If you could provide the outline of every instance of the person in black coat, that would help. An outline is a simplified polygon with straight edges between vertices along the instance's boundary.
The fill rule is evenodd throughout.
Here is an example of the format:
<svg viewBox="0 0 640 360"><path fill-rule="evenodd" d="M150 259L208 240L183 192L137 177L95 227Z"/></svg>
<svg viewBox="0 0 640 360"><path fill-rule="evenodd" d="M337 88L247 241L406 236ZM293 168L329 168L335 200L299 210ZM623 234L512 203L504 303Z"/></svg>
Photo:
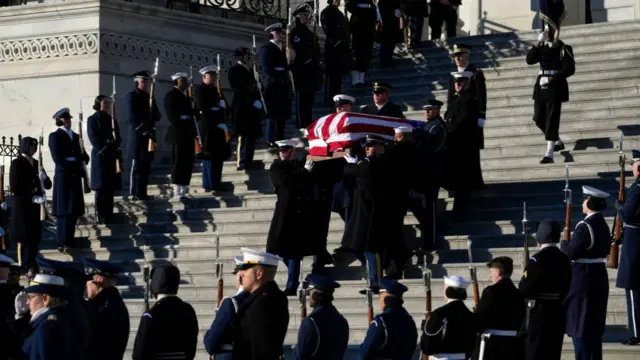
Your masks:
<svg viewBox="0 0 640 360"><path fill-rule="evenodd" d="M4 346L0 346L0 360L9 360L13 354L15 349L14 344L17 340L10 323L14 319L15 313L14 301L15 297L12 291L10 284L8 283L11 263L12 265L15 261L4 254L0 254L0 340L1 338Z"/></svg>
<svg viewBox="0 0 640 360"><path fill-rule="evenodd" d="M226 102L218 92L215 84L217 75L215 66L208 66L198 70L202 77L202 84L194 87L192 96L199 114L198 127L202 138L203 148L202 172L203 176L203 186L206 191L219 191L221 183L223 165L225 160L230 156L230 146L227 142L226 136L228 129L224 121Z"/></svg>
<svg viewBox="0 0 640 360"><path fill-rule="evenodd" d="M477 330L480 335L480 340L476 346L473 359L482 359L505 360L522 359L524 355L524 345L522 339L516 336L521 327L525 316L525 302L522 295L512 282L511 277L513 270L513 260L508 257L496 257L487 264L490 271L492 285L487 287L483 291L475 313Z"/></svg>
<svg viewBox="0 0 640 360"><path fill-rule="evenodd" d="M249 67L249 49L244 47L239 47L234 50L234 55L237 62L229 68L228 75L228 80L234 94L232 102L232 114L233 128L234 132L237 137L237 147L236 160L237 170L240 171L252 168L257 139L262 135L261 126L261 122L263 107L260 96L260 90L262 85L256 80L252 71Z"/></svg>
<svg viewBox="0 0 640 360"><path fill-rule="evenodd" d="M9 173L9 186L13 194L11 225L11 234L12 240L19 244L18 249L18 262L23 269L29 273L31 278L35 275L37 267L35 260L38 254L42 236L40 210L45 201L45 189L51 189L52 182L43 169L39 174L39 163L33 156L38 149L38 140L25 136L21 141L20 148L20 155L12 161Z"/></svg>
<svg viewBox="0 0 640 360"><path fill-rule="evenodd" d="M92 146L91 157L93 160L91 170L91 187L95 192L95 201L98 219L98 223L109 223L113 214L114 192L121 187L121 180L119 174L116 173L116 161L118 161L118 151L120 139L114 136L113 122L111 115L107 112L110 106L110 98L104 95L99 95L95 100L93 108L96 112L88 118L87 127L87 133ZM115 123L116 128L115 133L119 135L119 129L116 121Z"/></svg>
<svg viewBox="0 0 640 360"><path fill-rule="evenodd" d="M384 69L393 67L392 58L396 44L404 41L403 21L403 14L401 8L401 2L398 0L383 0L378 2L381 19L381 26L377 34L377 40L380 44L379 54L380 56L380 62L379 67Z"/></svg>
<svg viewBox="0 0 640 360"><path fill-rule="evenodd" d="M477 137L479 112L476 98L471 88L470 79L474 74L470 71L452 73L455 79L455 87L458 94L448 108L445 114L445 118L449 132L449 140L446 157L446 163L452 165L446 167L446 173L443 187L455 193L454 198L453 213L454 219L459 219L466 210L469 203L472 191L482 189L484 185L481 168L480 145ZM455 166L464 162L465 166Z"/></svg>
<svg viewBox="0 0 640 360"><path fill-rule="evenodd" d="M361 113L367 114L399 118L405 118L401 107L389 100L389 97L391 86L385 82L377 81L373 85L373 97L374 103L372 104L366 105L361 108Z"/></svg>
<svg viewBox="0 0 640 360"><path fill-rule="evenodd" d="M133 360L161 359L174 358L189 360L193 360L196 354L197 342L199 330L196 313L192 306L180 299L177 295L180 279L180 270L171 264L154 267L151 272L151 292L158 299L148 312L145 312L142 316L135 340L132 357Z"/></svg>
<svg viewBox="0 0 640 360"><path fill-rule="evenodd" d="M133 75L134 82L136 87L126 95L125 102L127 108L128 120L130 124L127 141L127 147L132 160L130 176L130 194L134 200L149 200L150 198L147 194L147 187L151 163L154 157L154 152L149 152L149 139L156 140L153 136L156 123L161 119L161 115L156 104L155 99L150 99L150 95L147 89L151 75L149 71L140 71Z"/></svg>
<svg viewBox="0 0 640 360"><path fill-rule="evenodd" d="M74 247L74 235L77 219L85 213L82 179L84 170L82 164L89 162L89 156L81 149L79 137L71 128L71 116L69 108L63 108L54 114L53 118L59 128L50 134L48 144L55 166L52 207L51 214L56 217L56 237L59 251L66 252L68 247Z"/></svg>
<svg viewBox="0 0 640 360"><path fill-rule="evenodd" d="M348 64L348 56L350 52L350 45L348 21L345 15L340 9L340 0L329 0L327 7L320 12L320 20L325 36L324 56L325 72L325 102L327 106L334 106L333 97L341 93L342 79Z"/></svg>
<svg viewBox="0 0 640 360"><path fill-rule="evenodd" d="M540 250L529 259L519 284L519 289L527 303L525 321L519 335L524 338L525 352L524 360L559 360L561 356L566 321L565 317L566 313L563 302L569 291L571 280L571 263L567 256L556 246L560 240L561 230L560 224L554 220L543 220L538 226L536 237Z"/></svg>
<svg viewBox="0 0 640 360"><path fill-rule="evenodd" d="M365 87L365 74L368 70L372 57L373 47L375 38L376 24L378 20L376 5L373 0L347 0L345 4L345 10L352 14L349 18L349 32L351 35L353 53L353 65L351 71L351 83L353 87Z"/></svg>
<svg viewBox="0 0 640 360"><path fill-rule="evenodd" d="M275 360L283 358L283 345L287 332L289 321L288 298L278 287L274 280L279 262L281 258L271 254L242 247L243 256L242 275L243 280L242 284L243 290L251 294L243 303L235 318L233 328L234 333L233 340L233 359L252 360Z"/></svg>
<svg viewBox="0 0 640 360"><path fill-rule="evenodd" d="M403 3L404 8L403 11L407 18L407 47L410 49L418 49L423 46L422 39L424 23L424 19L429 16L429 7L426 0L410 0Z"/></svg>
<svg viewBox="0 0 640 360"><path fill-rule="evenodd" d="M457 33L457 19L458 21L457 7L461 4L461 0L450 0L446 1L438 0L430 0L430 6L431 12L429 16L429 26L431 30L431 40L435 41L439 41L441 37L443 24L445 24L446 34L447 39L450 38L456 37Z"/></svg>

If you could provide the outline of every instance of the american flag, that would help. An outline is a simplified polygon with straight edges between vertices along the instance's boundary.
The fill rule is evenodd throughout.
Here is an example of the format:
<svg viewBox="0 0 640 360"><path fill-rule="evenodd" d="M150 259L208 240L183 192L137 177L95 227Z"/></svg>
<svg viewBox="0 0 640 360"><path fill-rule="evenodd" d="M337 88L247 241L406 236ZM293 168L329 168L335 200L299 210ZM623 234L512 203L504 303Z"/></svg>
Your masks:
<svg viewBox="0 0 640 360"><path fill-rule="evenodd" d="M319 156L328 156L333 152L346 148L350 145L358 142L368 134L375 134L391 140L394 136L394 128L401 126L410 126L416 129L422 129L426 125L425 121L394 118L374 115L346 112L341 113L331 114L320 118L316 120L307 128L309 145L309 154Z"/></svg>

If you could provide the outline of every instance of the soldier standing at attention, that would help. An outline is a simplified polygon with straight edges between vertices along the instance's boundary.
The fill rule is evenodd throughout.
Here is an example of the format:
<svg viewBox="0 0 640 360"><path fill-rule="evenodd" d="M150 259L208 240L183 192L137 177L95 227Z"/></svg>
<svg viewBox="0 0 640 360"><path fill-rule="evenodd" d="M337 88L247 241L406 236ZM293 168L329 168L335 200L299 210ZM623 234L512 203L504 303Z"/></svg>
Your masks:
<svg viewBox="0 0 640 360"><path fill-rule="evenodd" d="M354 53L354 62L351 73L352 78L351 83L353 87L366 87L364 77L369 67L371 61L377 21L376 6L372 0L347 0L345 6L346 11L350 12L351 16L349 20L349 31L351 35L351 43Z"/></svg>
<svg viewBox="0 0 640 360"><path fill-rule="evenodd" d="M324 49L325 79L325 104L329 107L334 106L333 97L341 93L342 79L349 59L350 47L348 21L345 15L340 9L341 0L328 0L328 6L320 13L320 21L326 37Z"/></svg>
<svg viewBox="0 0 640 360"><path fill-rule="evenodd" d="M625 341L623 345L640 345L640 275L640 231L640 150L633 150L631 163L632 167L633 175L636 179L627 192L625 201L623 205L616 202L616 208L621 219L624 223L624 229L622 243L624 249L621 254L616 283L616 287L625 289L627 307L628 325L630 336L629 340Z"/></svg>
<svg viewBox="0 0 640 360"><path fill-rule="evenodd" d="M391 117L400 118L405 118L401 107L389 100L391 86L385 82L377 81L373 85L373 104L366 105L361 108L361 113L367 114Z"/></svg>
<svg viewBox="0 0 640 360"><path fill-rule="evenodd" d="M167 131L167 139L172 145L172 160L171 179L174 189L174 195L177 200L183 199L189 197L189 186L193 169L193 163L195 156L195 143L196 131L193 117L194 111L190 100L185 92L188 86L187 73L180 72L171 76L174 87L166 94L164 101L165 112L170 123L169 129Z"/></svg>
<svg viewBox="0 0 640 360"><path fill-rule="evenodd" d="M161 116L154 98L152 106L150 106L150 95L148 91L149 80L151 75L149 71L140 71L133 75L135 85L135 89L126 94L125 102L127 109L128 120L130 125L127 142L127 146L132 162L130 176L130 194L133 200L149 200L150 198L147 194L147 187L151 163L154 157L154 153L148 151L149 140L152 136L155 123L160 120Z"/></svg>
<svg viewBox="0 0 640 360"><path fill-rule="evenodd" d="M380 61L379 68L389 68L393 67L392 58L396 44L404 41L404 30L400 26L403 15L401 9L401 5L399 0L383 0L378 2L379 9L381 16L381 27L377 35L377 40L380 44L379 54L380 56Z"/></svg>
<svg viewBox="0 0 640 360"><path fill-rule="evenodd" d="M431 29L431 39L434 41L439 41L441 37L443 24L445 24L447 38L451 38L456 37L458 16L457 12L457 8L460 4L462 0L431 0L430 4L431 12L429 19L429 25Z"/></svg>
<svg viewBox="0 0 640 360"><path fill-rule="evenodd" d="M259 51L260 63L266 83L264 92L265 104L270 120L276 125L275 140L280 140L284 139L284 132L287 118L290 116L291 108L290 87L290 81L288 75L289 66L285 50L283 25L280 23L275 23L264 29L269 35L269 42L261 47Z"/></svg>
<svg viewBox="0 0 640 360"><path fill-rule="evenodd" d="M423 46L422 39L424 23L424 19L429 16L429 7L426 0L410 0L404 2L404 13L406 14L408 23L407 30L408 28L407 39L407 47L410 49L418 49Z"/></svg>
<svg viewBox="0 0 640 360"><path fill-rule="evenodd" d="M74 246L74 234L78 217L83 216L85 211L82 178L83 169L82 162L89 163L89 156L81 150L78 134L71 129L72 119L69 108L63 108L54 114L53 118L58 129L49 135L48 143L55 166L55 171L53 188L52 215L56 217L56 236L59 252L66 252L68 248Z"/></svg>

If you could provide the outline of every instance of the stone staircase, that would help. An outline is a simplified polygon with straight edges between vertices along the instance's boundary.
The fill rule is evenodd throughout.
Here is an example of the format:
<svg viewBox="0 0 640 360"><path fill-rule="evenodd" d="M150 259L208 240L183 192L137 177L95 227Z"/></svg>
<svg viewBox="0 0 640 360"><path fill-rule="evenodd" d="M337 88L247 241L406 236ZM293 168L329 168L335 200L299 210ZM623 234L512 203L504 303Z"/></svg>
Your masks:
<svg viewBox="0 0 640 360"><path fill-rule="evenodd" d="M438 224L440 247L428 258L433 275L433 307L442 305L443 275L469 275L466 241L471 240L474 265L478 268L480 291L491 283L484 264L493 257L504 255L515 259L514 280L518 282L524 259L522 228L522 202L527 202L530 227L533 234L538 220L554 218L564 223L563 195L565 163L570 165L574 225L581 217L581 185L593 185L614 195L617 191L619 126L625 126L625 149L640 148L640 137L634 126L640 124L640 49L640 20L563 28L562 38L575 49L576 73L570 80L571 101L564 105L560 130L567 149L556 156L556 164L538 165L545 148L544 138L531 120L533 104L531 94L538 67L525 65L524 56L537 35L533 31L464 38L459 40L473 45L472 61L486 72L488 104L482 167L487 189L473 196L471 216L455 224L443 222ZM225 163L223 179L234 191L214 196L203 192L199 165L195 166L191 189L194 199L185 202L173 201L166 164L154 164L148 194L160 196L149 202L133 202L119 195L115 203L116 224L96 225L93 195L86 196L87 215L82 219L75 232L85 247L64 256L55 250L52 224L46 225L42 253L45 257L68 260L89 256L121 263L125 270L118 285L129 308L131 323L130 350L143 308L143 263L171 261L181 269L183 282L178 295L194 306L198 314L202 337L212 321L215 308L217 280L214 275L215 232L221 237L220 255L225 269L225 296L234 294L232 270L234 256L242 246L264 248L275 201L267 170L273 160L264 150L259 150L255 158L262 163L256 171L236 172L234 160ZM392 100L405 106L407 118L422 119L422 101L431 96L446 101L447 76L453 67L445 49L437 48L417 52L396 50L397 69L377 69L376 60L367 78L385 80L393 85ZM336 293L336 305L350 322L350 347L347 358L354 358L367 329L365 299L357 293L365 285L359 261L342 254L327 272L343 285ZM616 270L609 270L610 292L605 350L605 359L640 359L638 348L617 345L625 336L627 316L623 291L615 288ZM410 290L405 296L405 306L413 314L418 326L424 315L424 292L419 269L414 258L404 281ZM298 301L292 297L289 304L291 314L286 344L294 345L300 321ZM344 225L335 213L331 219L328 247L330 251L339 246ZM414 216L405 217L406 242L414 249L421 231ZM356 96L360 105L370 102L370 89L347 89L347 93ZM453 200L446 191L440 191L439 212L450 211ZM315 115L319 117L334 111L323 107L323 94L318 93ZM563 359L573 359L571 339L565 338ZM277 281L282 286L286 279L286 267L280 265ZM201 340L197 359L207 359ZM612 207L604 213L611 224L614 213ZM531 253L536 252L534 239L528 239ZM306 260L303 266L308 273L311 261ZM628 174L627 186L633 181ZM292 125L288 132L295 135Z"/></svg>

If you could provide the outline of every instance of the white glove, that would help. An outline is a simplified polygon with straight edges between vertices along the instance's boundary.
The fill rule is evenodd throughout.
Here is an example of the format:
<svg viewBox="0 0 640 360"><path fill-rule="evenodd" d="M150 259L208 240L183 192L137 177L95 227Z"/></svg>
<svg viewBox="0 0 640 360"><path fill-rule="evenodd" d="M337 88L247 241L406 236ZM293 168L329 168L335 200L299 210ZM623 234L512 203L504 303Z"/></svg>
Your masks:
<svg viewBox="0 0 640 360"><path fill-rule="evenodd" d="M399 18L399 16L400 18L402 14L400 10L398 9L397 8L394 12L395 16Z"/></svg>
<svg viewBox="0 0 640 360"><path fill-rule="evenodd" d="M29 313L29 308L27 304L27 293L23 291L22 291L15 297L14 302L15 314L15 318L18 319L25 315Z"/></svg>
<svg viewBox="0 0 640 360"><path fill-rule="evenodd" d="M307 160L304 167L307 171L311 172L314 166L315 166L315 162L312 160Z"/></svg>
<svg viewBox="0 0 640 360"><path fill-rule="evenodd" d="M545 42L546 38L546 32L542 32L538 35L537 40L538 42L543 43Z"/></svg>
<svg viewBox="0 0 640 360"><path fill-rule="evenodd" d="M44 198L40 196L33 196L32 198L32 202L39 205L44 203Z"/></svg>
<svg viewBox="0 0 640 360"><path fill-rule="evenodd" d="M253 104L253 105L256 109L261 110L263 106L262 107L262 103L258 100L256 100Z"/></svg>
<svg viewBox="0 0 640 360"><path fill-rule="evenodd" d="M46 181L47 177L47 176L44 171L41 171L39 175L40 179L40 180L45 181Z"/></svg>
<svg viewBox="0 0 640 360"><path fill-rule="evenodd" d="M483 118L479 118L478 121L478 127L483 128L485 121L485 119Z"/></svg>
<svg viewBox="0 0 640 360"><path fill-rule="evenodd" d="M3 227L0 226L0 237L4 236L6 233L6 232Z"/></svg>
<svg viewBox="0 0 640 360"><path fill-rule="evenodd" d="M344 156L344 159L349 163L353 164L357 162L357 158L354 156L352 156L348 154Z"/></svg>
<svg viewBox="0 0 640 360"><path fill-rule="evenodd" d="M8 207L7 203L6 202L2 202L1 204L0 202L0 207L2 210L6 210Z"/></svg>
<svg viewBox="0 0 640 360"><path fill-rule="evenodd" d="M221 108L225 108L226 106L226 104L224 100L220 100L219 105Z"/></svg>
<svg viewBox="0 0 640 360"><path fill-rule="evenodd" d="M221 129L226 132L228 132L228 126L227 128L226 124L221 123L216 126Z"/></svg>

